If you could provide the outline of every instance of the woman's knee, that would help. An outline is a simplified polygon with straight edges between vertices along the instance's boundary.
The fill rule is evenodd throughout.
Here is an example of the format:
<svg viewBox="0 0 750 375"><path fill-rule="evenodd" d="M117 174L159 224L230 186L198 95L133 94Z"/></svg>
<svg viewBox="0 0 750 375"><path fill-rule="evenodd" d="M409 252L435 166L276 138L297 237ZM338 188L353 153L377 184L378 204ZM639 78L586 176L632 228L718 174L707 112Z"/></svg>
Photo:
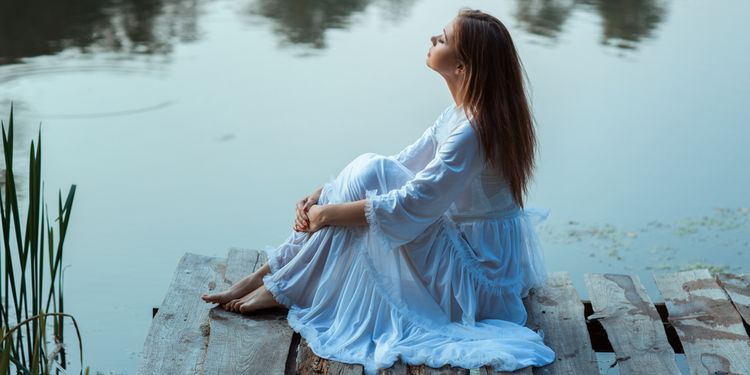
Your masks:
<svg viewBox="0 0 750 375"><path fill-rule="evenodd" d="M341 190L343 194L342 198L347 201L352 201L364 199L367 190L375 190L379 193L383 193L403 186L411 177L405 170L404 166L400 165L398 161L386 156L374 153L365 153L356 157L344 170L339 179Z"/></svg>
<svg viewBox="0 0 750 375"><path fill-rule="evenodd" d="M364 154L362 164L360 165L357 182L366 190L376 190L380 193L401 187L411 176L405 172L404 167L397 161L389 157L377 154Z"/></svg>

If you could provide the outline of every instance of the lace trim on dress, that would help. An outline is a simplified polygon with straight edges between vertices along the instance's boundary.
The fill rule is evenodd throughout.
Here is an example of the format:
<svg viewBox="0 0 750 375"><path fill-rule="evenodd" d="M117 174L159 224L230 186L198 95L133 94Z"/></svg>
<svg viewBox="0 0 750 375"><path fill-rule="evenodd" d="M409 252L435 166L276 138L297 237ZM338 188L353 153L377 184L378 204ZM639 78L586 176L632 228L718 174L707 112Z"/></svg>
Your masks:
<svg viewBox="0 0 750 375"><path fill-rule="evenodd" d="M375 213L373 206L373 202L374 196L378 195L376 190L366 190L366 196L364 209L365 211L365 217L372 235L382 247L389 250L393 250L395 248L399 248L393 246L388 242Z"/></svg>

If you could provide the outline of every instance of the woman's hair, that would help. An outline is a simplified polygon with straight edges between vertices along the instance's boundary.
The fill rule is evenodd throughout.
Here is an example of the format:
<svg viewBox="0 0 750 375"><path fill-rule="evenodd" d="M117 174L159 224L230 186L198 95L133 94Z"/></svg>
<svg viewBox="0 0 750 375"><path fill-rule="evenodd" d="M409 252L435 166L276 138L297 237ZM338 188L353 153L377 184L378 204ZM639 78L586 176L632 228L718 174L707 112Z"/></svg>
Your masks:
<svg viewBox="0 0 750 375"><path fill-rule="evenodd" d="M454 28L455 49L464 66L465 76L460 92L464 110L473 117L473 122L488 163L502 174L509 184L513 198L518 205L523 207L523 197L528 191L528 186L533 172L536 141L533 119L525 90L523 68L515 47L508 30L497 18L477 10L463 8L459 11Z"/></svg>

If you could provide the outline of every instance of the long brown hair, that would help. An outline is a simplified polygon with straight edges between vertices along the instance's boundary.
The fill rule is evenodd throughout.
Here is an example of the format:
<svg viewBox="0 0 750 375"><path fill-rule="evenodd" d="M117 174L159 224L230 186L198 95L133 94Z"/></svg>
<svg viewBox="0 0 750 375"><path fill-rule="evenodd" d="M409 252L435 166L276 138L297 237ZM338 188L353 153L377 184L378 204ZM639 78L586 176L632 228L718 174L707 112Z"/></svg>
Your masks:
<svg viewBox="0 0 750 375"><path fill-rule="evenodd" d="M523 68L510 34L502 22L493 16L477 10L463 8L459 11L454 28L455 48L464 66L465 74L460 93L464 110L473 117L472 125L476 129L488 163L502 174L509 184L513 198L519 206L523 208L523 197L528 191L528 187L535 164L536 139L532 115L526 94Z"/></svg>

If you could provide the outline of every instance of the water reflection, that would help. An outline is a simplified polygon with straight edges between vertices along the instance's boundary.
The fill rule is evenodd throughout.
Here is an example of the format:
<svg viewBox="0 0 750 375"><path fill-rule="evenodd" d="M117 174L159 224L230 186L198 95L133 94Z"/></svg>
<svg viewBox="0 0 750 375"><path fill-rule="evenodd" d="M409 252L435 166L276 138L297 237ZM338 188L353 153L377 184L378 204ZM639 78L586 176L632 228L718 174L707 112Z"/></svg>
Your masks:
<svg viewBox="0 0 750 375"><path fill-rule="evenodd" d="M85 0L69 2L65 1L41 0L31 2L13 0L0 2L0 54L0 64L14 63L23 58L54 54L73 47L83 52L115 52L145 54L164 54L170 52L174 42L187 42L196 40L198 33L199 0Z"/></svg>
<svg viewBox="0 0 750 375"><path fill-rule="evenodd" d="M652 37L653 33L664 20L666 15L666 5L664 1L658 0L518 0L515 16L529 33L555 40L563 30L566 22L573 14L577 10L593 13L601 18L602 31L601 40L602 44L609 45L625 49L633 49L643 40Z"/></svg>
<svg viewBox="0 0 750 375"><path fill-rule="evenodd" d="M515 16L524 26L527 31L533 34L551 38L555 38L562 30L564 24L577 3L577 0L519 0Z"/></svg>
<svg viewBox="0 0 750 375"><path fill-rule="evenodd" d="M168 54L176 43L196 41L200 35L198 20L205 0L85 0L70 2L43 0L30 2L12 0L0 2L0 64L9 64L27 57L55 54L71 48L84 52L114 52L128 54ZM665 0L518 0L514 16L528 32L554 41L563 32L570 17L577 11L592 13L602 19L601 43L622 48L633 48L644 39L649 38L664 20L666 13ZM327 0L319 1L297 0L247 0L246 12L254 20L260 19L270 21L272 30L284 46L295 45L317 49L326 49L326 34L329 29L348 29L369 6L376 6L385 20L399 22L409 16L410 10L417 0Z"/></svg>
<svg viewBox="0 0 750 375"><path fill-rule="evenodd" d="M617 1L607 0L592 1L602 20L602 43L615 45L620 48L634 48L642 40L651 37L653 32L664 19L666 14L665 5L662 1L654 0L621 0Z"/></svg>
<svg viewBox="0 0 750 375"><path fill-rule="evenodd" d="M301 45L317 49L326 48L326 32L330 29L347 29L353 22L356 15L363 12L372 4L376 4L383 10L384 18L393 21L399 21L409 14L409 10L416 0L383 0L379 1L367 0L325 0L319 1L297 0L257 0L248 7L248 13L255 18L259 16L272 21L274 34L280 37L282 46Z"/></svg>

